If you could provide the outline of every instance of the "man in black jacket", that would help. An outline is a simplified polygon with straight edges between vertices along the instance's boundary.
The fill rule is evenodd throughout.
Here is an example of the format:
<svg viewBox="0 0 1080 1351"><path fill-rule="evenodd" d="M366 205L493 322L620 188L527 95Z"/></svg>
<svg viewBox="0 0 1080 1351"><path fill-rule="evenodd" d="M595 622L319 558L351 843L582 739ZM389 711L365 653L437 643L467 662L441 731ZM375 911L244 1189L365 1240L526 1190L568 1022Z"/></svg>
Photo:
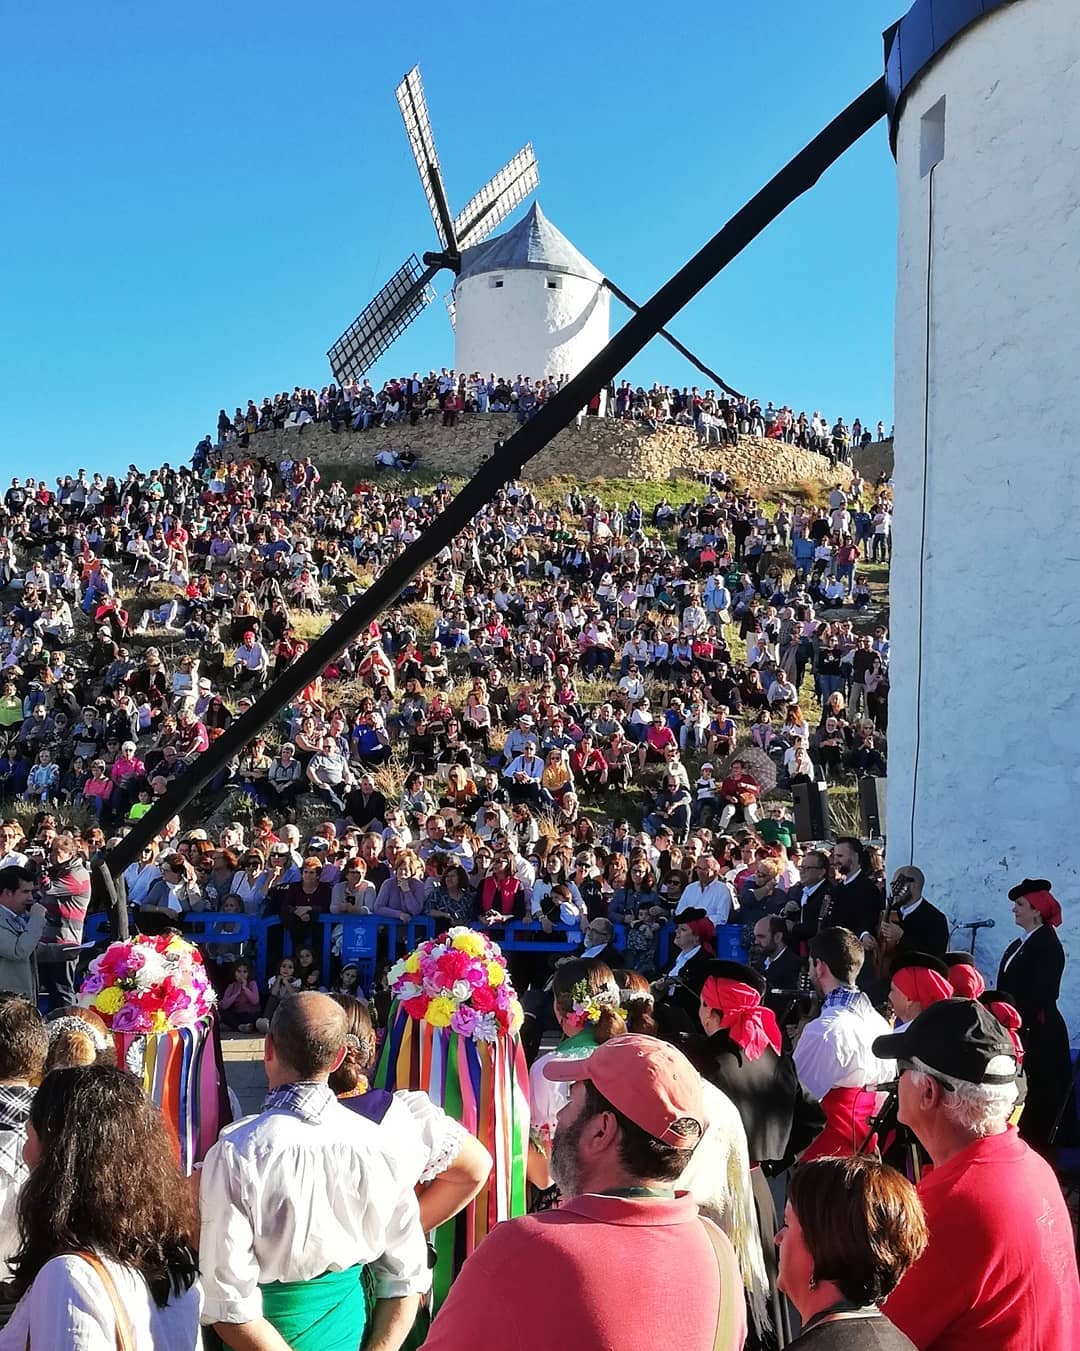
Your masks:
<svg viewBox="0 0 1080 1351"><path fill-rule="evenodd" d="M847 928L860 937L864 948L869 951L876 946L876 939L883 908L883 896L877 885L865 870L868 863L867 851L860 841L852 837L839 837L833 846L832 863L835 877L821 916L821 926Z"/></svg>
<svg viewBox="0 0 1080 1351"><path fill-rule="evenodd" d="M830 857L823 849L808 849L799 862L801 885L790 890L782 913L788 928L788 942L804 956L805 946L818 932L822 907L829 891Z"/></svg>
<svg viewBox="0 0 1080 1351"><path fill-rule="evenodd" d="M753 950L761 959L759 968L766 981L766 993L795 991L798 987L802 970L802 963L797 951L788 947L787 924L783 918L769 914L756 922L753 931ZM777 1011L775 1002L768 1003Z"/></svg>
<svg viewBox="0 0 1080 1351"><path fill-rule="evenodd" d="M913 865L904 865L895 872L892 882L888 919L881 924L880 937L900 954L917 951L943 958L948 947L949 925L946 916L924 897L925 877L921 870Z"/></svg>

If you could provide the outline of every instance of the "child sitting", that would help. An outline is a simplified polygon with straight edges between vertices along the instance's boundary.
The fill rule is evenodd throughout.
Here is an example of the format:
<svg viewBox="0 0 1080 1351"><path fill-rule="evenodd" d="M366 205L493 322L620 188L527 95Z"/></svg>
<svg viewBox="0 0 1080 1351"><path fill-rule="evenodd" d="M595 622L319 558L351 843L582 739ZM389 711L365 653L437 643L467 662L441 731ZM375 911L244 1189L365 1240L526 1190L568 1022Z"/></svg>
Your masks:
<svg viewBox="0 0 1080 1351"><path fill-rule="evenodd" d="M250 965L245 961L238 961L233 968L232 978L222 994L219 1007L222 1024L233 1030L243 1032L253 1032L255 1022L260 1012L261 1002L258 986L253 978Z"/></svg>
<svg viewBox="0 0 1080 1351"><path fill-rule="evenodd" d="M652 978L657 974L657 959L658 937L663 926L663 911L660 907L647 904L639 907L636 919L627 927L625 949L626 968Z"/></svg>
<svg viewBox="0 0 1080 1351"><path fill-rule="evenodd" d="M264 1015L256 1020L255 1027L257 1031L264 1034L268 1032L273 1015L282 1000L300 991L301 983L295 974L296 964L292 957L283 957L278 966L278 974L270 981Z"/></svg>

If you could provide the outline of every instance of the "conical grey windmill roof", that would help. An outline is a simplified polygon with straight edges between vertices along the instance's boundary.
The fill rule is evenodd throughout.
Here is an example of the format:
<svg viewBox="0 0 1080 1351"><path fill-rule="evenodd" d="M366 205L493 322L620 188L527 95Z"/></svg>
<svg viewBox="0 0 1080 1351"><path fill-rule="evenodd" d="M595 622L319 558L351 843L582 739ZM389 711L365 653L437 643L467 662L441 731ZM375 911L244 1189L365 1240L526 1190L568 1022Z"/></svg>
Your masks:
<svg viewBox="0 0 1080 1351"><path fill-rule="evenodd" d="M548 219L535 201L522 220L503 234L463 251L458 280L490 272L528 269L573 275L599 283L603 279L601 274Z"/></svg>

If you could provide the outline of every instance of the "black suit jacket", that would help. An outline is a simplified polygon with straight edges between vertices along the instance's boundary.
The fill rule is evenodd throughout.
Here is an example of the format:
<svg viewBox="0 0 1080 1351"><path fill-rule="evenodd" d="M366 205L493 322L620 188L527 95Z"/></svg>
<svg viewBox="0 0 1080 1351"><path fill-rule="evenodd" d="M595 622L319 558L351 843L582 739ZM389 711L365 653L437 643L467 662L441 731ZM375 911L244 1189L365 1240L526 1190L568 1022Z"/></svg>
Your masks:
<svg viewBox="0 0 1080 1351"><path fill-rule="evenodd" d="M797 952L789 947L776 959L771 962L767 969L763 967L761 973L767 981L769 990L777 990L790 991L798 988L802 967L802 961Z"/></svg>
<svg viewBox="0 0 1080 1351"><path fill-rule="evenodd" d="M700 1027L699 1016L700 994L709 972L709 965L715 959L702 949L697 952L679 971L673 988L665 984L661 997L656 1004L657 1018L666 1035L694 1031Z"/></svg>
<svg viewBox="0 0 1080 1351"><path fill-rule="evenodd" d="M1048 925L1041 925L1025 942L1018 938L1006 948L997 976L997 988L1007 993L1021 1016L1025 1029L1034 1024L1044 1024L1049 1014L1057 1014L1057 1003L1065 962L1065 954L1055 929Z"/></svg>
<svg viewBox="0 0 1080 1351"><path fill-rule="evenodd" d="M801 885L788 890L786 905L794 904L800 907L800 916L789 924L789 941L794 945L808 942L818 931L822 906L828 891L828 883L821 883L804 903L804 889Z"/></svg>
<svg viewBox="0 0 1080 1351"><path fill-rule="evenodd" d="M829 893L830 902L823 910L820 920L821 927L846 927L858 936L864 933L876 935L884 905L883 895L872 879L864 872L860 872L853 881L846 883L835 883L830 886Z"/></svg>
<svg viewBox="0 0 1080 1351"><path fill-rule="evenodd" d="M942 957L948 949L949 925L946 916L928 901L924 899L906 918L899 919L903 932L897 948L898 953L920 952Z"/></svg>

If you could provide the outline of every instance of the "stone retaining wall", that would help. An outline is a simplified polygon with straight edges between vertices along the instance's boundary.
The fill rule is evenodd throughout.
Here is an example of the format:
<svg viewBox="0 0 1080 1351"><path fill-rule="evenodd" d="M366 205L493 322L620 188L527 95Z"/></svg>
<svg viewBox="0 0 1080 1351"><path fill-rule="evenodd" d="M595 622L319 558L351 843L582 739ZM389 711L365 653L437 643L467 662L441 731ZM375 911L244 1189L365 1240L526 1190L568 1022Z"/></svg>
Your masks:
<svg viewBox="0 0 1080 1351"><path fill-rule="evenodd" d="M675 475L722 468L739 480L764 486L830 478L828 459L771 441L744 437L737 448L702 447L692 430L666 426L651 434L639 424L624 420L585 418L581 425L566 429L526 467L525 477L535 482L566 475L588 479L630 478L665 479ZM327 424L311 424L303 428L261 433L252 438L250 450L276 461L287 456L310 455L324 472L345 471L351 479L370 472L375 452L387 448L399 451L410 446L424 469L447 474L471 474L492 451L496 441L510 437L518 425L512 414L463 416L457 427L445 428L434 419L413 426L397 426L360 433L332 432Z"/></svg>

